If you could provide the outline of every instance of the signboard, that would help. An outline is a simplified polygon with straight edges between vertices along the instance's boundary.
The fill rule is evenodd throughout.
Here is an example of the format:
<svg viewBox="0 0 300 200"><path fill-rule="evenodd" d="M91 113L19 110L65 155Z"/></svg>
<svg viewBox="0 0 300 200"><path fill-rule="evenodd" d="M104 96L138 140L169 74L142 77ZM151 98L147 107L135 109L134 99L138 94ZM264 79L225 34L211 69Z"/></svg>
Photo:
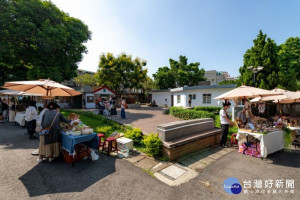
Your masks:
<svg viewBox="0 0 300 200"><path fill-rule="evenodd" d="M42 99L49 100L49 99L53 99L55 97L51 96L42 96Z"/></svg>

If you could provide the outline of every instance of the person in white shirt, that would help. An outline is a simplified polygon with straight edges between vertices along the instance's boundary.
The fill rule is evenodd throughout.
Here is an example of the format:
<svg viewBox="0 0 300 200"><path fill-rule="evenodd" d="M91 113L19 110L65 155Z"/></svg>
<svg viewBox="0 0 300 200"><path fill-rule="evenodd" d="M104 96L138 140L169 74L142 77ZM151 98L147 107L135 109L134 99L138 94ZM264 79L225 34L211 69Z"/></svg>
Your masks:
<svg viewBox="0 0 300 200"><path fill-rule="evenodd" d="M167 109L169 103L166 97L164 105Z"/></svg>
<svg viewBox="0 0 300 200"><path fill-rule="evenodd" d="M37 113L35 105L35 101L31 101L29 104L29 106L26 110L25 115L25 119L27 126L27 131L29 135L29 139L39 139L35 136L32 135L35 133L36 125Z"/></svg>
<svg viewBox="0 0 300 200"><path fill-rule="evenodd" d="M220 146L227 148L228 148L228 145L226 144L228 132L229 130L229 125L233 125L233 122L228 118L230 118L227 112L227 111L230 107L231 103L229 102L225 102L224 104L223 102L223 107L220 111L220 117L221 127L221 131Z"/></svg>

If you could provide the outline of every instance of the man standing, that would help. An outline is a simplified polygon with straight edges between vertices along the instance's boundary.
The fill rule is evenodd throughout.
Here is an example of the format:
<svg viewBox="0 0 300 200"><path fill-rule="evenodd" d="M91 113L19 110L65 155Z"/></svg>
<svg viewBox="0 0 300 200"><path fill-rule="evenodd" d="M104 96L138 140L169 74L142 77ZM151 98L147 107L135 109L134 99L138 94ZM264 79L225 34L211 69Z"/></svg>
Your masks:
<svg viewBox="0 0 300 200"><path fill-rule="evenodd" d="M223 103L223 107L220 111L220 117L221 127L221 131L220 146L223 147L228 148L228 145L226 144L228 132L229 130L229 125L233 125L233 122L228 118L230 118L227 112L227 111L230 107L231 103L226 101L226 102Z"/></svg>
<svg viewBox="0 0 300 200"><path fill-rule="evenodd" d="M25 119L27 126L27 130L29 135L29 139L39 139L35 136L34 135L36 127L37 112L36 109L35 101L30 101L29 106L26 110L25 115Z"/></svg>
<svg viewBox="0 0 300 200"><path fill-rule="evenodd" d="M83 100L83 108L86 109L86 101L84 97Z"/></svg>
<svg viewBox="0 0 300 200"><path fill-rule="evenodd" d="M253 121L251 120L255 118L255 117L252 113L249 107L250 106L245 106L240 112L239 111L237 116L238 120L239 121L243 123L243 125L247 125L245 124L250 123Z"/></svg>
<svg viewBox="0 0 300 200"><path fill-rule="evenodd" d="M164 105L167 109L169 103L166 97Z"/></svg>
<svg viewBox="0 0 300 200"><path fill-rule="evenodd" d="M191 107L191 103L192 101L190 96L189 95L188 102L189 107Z"/></svg>

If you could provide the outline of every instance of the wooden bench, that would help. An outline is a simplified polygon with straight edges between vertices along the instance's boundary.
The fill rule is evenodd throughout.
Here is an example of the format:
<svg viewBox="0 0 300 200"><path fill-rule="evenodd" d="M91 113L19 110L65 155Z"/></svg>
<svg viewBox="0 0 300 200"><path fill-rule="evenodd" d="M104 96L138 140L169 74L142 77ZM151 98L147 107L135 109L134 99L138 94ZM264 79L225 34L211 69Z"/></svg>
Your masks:
<svg viewBox="0 0 300 200"><path fill-rule="evenodd" d="M164 155L168 157L170 161L181 157L185 155L219 143L220 139L221 130L214 127L214 120L210 118L201 118L203 119L187 120L183 121L175 122L159 125L157 129L159 136L163 143L163 151Z"/></svg>

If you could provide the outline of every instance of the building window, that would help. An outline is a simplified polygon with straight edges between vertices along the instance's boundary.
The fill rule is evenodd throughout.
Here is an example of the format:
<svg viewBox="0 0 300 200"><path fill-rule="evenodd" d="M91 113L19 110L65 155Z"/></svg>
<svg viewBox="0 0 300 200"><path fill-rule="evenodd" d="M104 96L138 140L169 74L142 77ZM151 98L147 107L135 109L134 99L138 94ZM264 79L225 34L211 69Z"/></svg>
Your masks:
<svg viewBox="0 0 300 200"><path fill-rule="evenodd" d="M87 96L87 103L93 103L94 101L94 97L92 96Z"/></svg>
<svg viewBox="0 0 300 200"><path fill-rule="evenodd" d="M196 95L194 94L193 93L193 98L191 99L196 99Z"/></svg>
<svg viewBox="0 0 300 200"><path fill-rule="evenodd" d="M103 92L106 92L106 89L104 87Z"/></svg>
<svg viewBox="0 0 300 200"><path fill-rule="evenodd" d="M211 94L203 94L203 104L211 104Z"/></svg>
<svg viewBox="0 0 300 200"><path fill-rule="evenodd" d="M181 103L181 96L179 95L177 95L177 103Z"/></svg>

